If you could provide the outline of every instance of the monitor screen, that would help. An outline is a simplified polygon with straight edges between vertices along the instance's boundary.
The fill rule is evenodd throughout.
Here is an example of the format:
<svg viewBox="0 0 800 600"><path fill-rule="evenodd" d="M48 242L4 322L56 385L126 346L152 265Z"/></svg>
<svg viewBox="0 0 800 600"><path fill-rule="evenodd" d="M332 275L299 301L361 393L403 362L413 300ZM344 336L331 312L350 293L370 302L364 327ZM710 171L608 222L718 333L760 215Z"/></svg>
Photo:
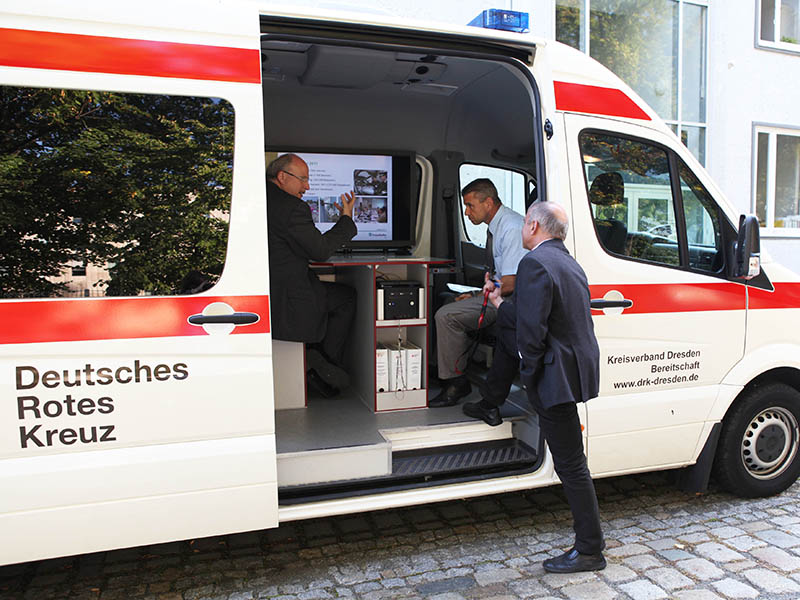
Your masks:
<svg viewBox="0 0 800 600"><path fill-rule="evenodd" d="M412 155L408 153L379 154L312 152L296 151L295 153L307 163L309 168L309 188L303 196L303 201L309 206L315 226L323 233L335 225L340 213L335 204L341 204L340 195L352 191L355 197L353 218L359 232L347 246L354 248L380 248L410 246L413 242L412 227L414 220L411 201Z"/></svg>

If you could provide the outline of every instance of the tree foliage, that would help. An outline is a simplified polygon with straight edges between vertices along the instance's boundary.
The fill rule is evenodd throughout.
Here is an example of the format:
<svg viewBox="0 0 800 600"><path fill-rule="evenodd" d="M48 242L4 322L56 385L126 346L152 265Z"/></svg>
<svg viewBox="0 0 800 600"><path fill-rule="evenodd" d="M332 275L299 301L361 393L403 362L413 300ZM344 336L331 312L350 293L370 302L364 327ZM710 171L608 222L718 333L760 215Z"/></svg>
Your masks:
<svg viewBox="0 0 800 600"><path fill-rule="evenodd" d="M69 90L2 87L0 91L0 293L4 297L54 296L63 293L63 285L54 281L72 260L108 267L107 295L171 294L188 270L219 274L224 260L232 177L233 111L227 102L205 98Z"/></svg>

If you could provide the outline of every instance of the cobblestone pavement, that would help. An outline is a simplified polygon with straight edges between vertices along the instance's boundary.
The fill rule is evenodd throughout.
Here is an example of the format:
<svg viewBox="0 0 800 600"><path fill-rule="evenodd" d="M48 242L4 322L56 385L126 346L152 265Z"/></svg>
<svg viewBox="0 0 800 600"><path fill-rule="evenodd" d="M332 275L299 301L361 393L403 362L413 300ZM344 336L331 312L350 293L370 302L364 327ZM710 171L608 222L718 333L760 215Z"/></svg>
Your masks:
<svg viewBox="0 0 800 600"><path fill-rule="evenodd" d="M267 598L280 600L427 598L436 600L542 598L602 600L610 598L704 600L723 598L800 598L800 482L777 497L745 501L713 489L702 497L680 492L672 486L673 472L596 481L607 540L608 567L602 572L571 575L545 574L541 560L556 555L572 544L571 517L559 487L405 509L291 523L274 530L209 538L83 556L0 567L0 595L1 599L138 600L246 600Z"/></svg>

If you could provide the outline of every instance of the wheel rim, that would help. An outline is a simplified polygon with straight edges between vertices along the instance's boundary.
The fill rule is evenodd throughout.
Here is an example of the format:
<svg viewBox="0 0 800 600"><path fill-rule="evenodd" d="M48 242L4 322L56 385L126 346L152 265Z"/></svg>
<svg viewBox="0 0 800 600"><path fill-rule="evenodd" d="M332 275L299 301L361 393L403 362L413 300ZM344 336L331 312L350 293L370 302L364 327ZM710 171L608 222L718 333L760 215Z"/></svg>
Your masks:
<svg viewBox="0 0 800 600"><path fill-rule="evenodd" d="M797 454L799 442L798 422L792 413L786 409L779 407L771 407L760 412L750 421L743 435L741 446L741 456L744 466L750 475L758 479L771 479L777 477L787 469Z"/></svg>

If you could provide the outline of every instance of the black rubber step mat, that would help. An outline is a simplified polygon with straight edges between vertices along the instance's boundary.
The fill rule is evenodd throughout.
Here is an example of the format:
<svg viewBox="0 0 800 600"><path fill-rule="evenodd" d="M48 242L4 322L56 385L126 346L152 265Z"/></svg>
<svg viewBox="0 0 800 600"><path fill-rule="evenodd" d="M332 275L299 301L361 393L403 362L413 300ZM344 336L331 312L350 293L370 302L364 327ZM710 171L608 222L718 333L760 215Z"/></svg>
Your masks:
<svg viewBox="0 0 800 600"><path fill-rule="evenodd" d="M538 458L536 450L513 438L502 440L432 448L392 453L392 474L376 477L282 487L278 489L280 505L289 505L319 500L341 498L402 489L496 477L529 472L538 467Z"/></svg>
<svg viewBox="0 0 800 600"><path fill-rule="evenodd" d="M397 477L415 477L495 468L500 466L509 467L536 462L536 452L525 444L513 438L475 444L468 444L394 453L392 457L392 476Z"/></svg>

